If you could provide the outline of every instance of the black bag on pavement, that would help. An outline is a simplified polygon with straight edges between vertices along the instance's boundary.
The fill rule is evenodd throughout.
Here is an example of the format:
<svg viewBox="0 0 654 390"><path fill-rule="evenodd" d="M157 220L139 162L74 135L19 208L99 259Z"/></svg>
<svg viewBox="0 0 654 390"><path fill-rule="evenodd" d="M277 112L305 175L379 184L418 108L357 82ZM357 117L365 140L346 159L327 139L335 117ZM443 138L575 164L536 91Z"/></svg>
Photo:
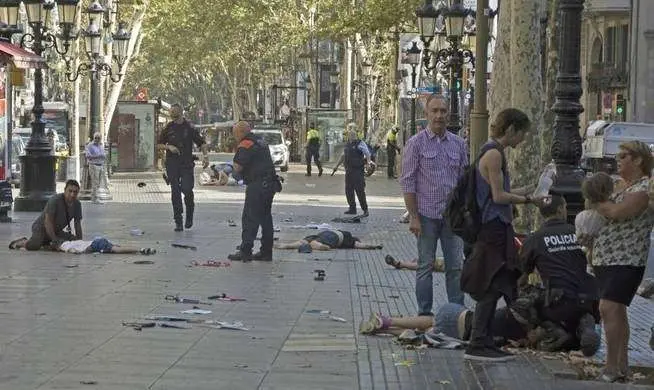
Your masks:
<svg viewBox="0 0 654 390"><path fill-rule="evenodd" d="M489 150L498 148L495 146L491 146L480 154L473 164L467 166L449 197L444 214L444 219L454 234L462 238L465 243L472 244L476 241L482 222L482 211L492 196L490 194L482 208L479 207L476 196L477 191L476 180L476 169L483 154ZM502 165L504 169L504 159Z"/></svg>

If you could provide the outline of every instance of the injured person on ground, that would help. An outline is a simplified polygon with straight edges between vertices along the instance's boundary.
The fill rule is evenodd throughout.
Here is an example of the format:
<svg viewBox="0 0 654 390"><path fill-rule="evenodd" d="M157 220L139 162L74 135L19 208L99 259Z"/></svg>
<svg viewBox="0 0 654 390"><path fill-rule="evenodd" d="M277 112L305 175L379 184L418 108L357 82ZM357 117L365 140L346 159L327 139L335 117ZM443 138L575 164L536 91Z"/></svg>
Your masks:
<svg viewBox="0 0 654 390"><path fill-rule="evenodd" d="M276 245L276 249L297 249L301 252L310 252L314 250L326 251L332 249L382 249L383 245L363 243L359 238L354 236L348 231L334 229L322 230L315 235L307 236L300 240L290 243L280 243Z"/></svg>
<svg viewBox="0 0 654 390"><path fill-rule="evenodd" d="M117 245L104 238L96 238L92 241L78 240L64 241L58 242L56 246L49 246L48 248L54 251L78 254L89 253L129 254L134 254L151 255L156 253L156 249L152 248L141 248L122 246ZM12 241L9 245L9 249L18 250L24 248L29 239L25 237Z"/></svg>

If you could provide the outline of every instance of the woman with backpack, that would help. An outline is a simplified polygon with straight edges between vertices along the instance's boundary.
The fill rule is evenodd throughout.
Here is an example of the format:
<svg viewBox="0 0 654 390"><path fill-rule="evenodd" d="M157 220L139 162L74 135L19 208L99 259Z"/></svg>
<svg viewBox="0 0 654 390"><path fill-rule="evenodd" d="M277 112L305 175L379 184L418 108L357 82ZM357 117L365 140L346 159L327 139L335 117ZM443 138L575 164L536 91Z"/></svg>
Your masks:
<svg viewBox="0 0 654 390"><path fill-rule="evenodd" d="M515 148L523 141L532 124L526 114L519 110L511 108L499 113L490 129L491 138L482 146L479 159L474 169L475 199L479 209L481 224L470 256L463 265L461 281L462 290L476 300L470 343L465 352L464 359L483 361L504 361L512 359L513 355L494 346L491 325L498 300L503 296L508 305L515 296L517 279L520 274L517 262L517 252L514 243L515 236L512 225L514 204L541 203L542 198L532 199L527 193L526 189L511 191L509 174L504 152L505 148Z"/></svg>

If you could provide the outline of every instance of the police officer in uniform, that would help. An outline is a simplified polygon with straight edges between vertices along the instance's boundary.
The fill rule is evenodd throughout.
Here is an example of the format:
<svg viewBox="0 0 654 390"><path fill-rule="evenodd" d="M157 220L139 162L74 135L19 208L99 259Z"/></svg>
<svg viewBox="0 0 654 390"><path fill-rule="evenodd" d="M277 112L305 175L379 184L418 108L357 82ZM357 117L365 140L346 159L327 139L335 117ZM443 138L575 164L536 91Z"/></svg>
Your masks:
<svg viewBox="0 0 654 390"><path fill-rule="evenodd" d="M312 158L319 170L318 176L322 176L323 171L321 161L320 163L319 151L321 143L319 131L315 129L315 123L311 123L311 126L307 132L307 140L305 148L306 150L305 158L306 156L307 171L306 176L311 176L311 166Z"/></svg>
<svg viewBox="0 0 654 390"><path fill-rule="evenodd" d="M203 169L209 165L207 144L199 132L183 116L183 110L179 104L173 104L170 110L171 122L166 125L159 136L158 145L159 150L166 151L165 167L167 180L171 187L171 197L175 226L175 231L183 231L182 218L183 214L182 197L183 192L186 211L185 228L189 229L193 226L194 202L194 168L193 143L202 150L203 158Z"/></svg>
<svg viewBox="0 0 654 390"><path fill-rule="evenodd" d="M395 174L396 152L399 153L400 150L397 144L397 134L399 129L397 127L393 127L387 134L386 141L387 144L386 147L388 162L388 169L387 174L389 179L394 179L396 178Z"/></svg>
<svg viewBox="0 0 654 390"><path fill-rule="evenodd" d="M281 183L276 173L268 146L261 137L251 132L250 124L244 121L240 121L233 126L233 134L238 143L236 153L233 161L234 171L242 176L246 186L246 194L242 216L242 241L237 253L229 255L228 259L235 261L249 261L253 260L266 261L272 261L273 241L273 223L271 211L274 194L281 191ZM255 239L260 226L262 231L260 251L253 255L252 251Z"/></svg>
<svg viewBox="0 0 654 390"><path fill-rule="evenodd" d="M512 310L522 318L528 317L533 308L537 307L542 327L548 332L542 349L554 351L567 348L580 348L586 357L594 355L600 344L600 336L595 330L595 324L599 319L599 293L597 283L594 277L586 272L587 259L576 239L574 226L566 222L567 214L565 199L558 195L553 195L550 202L540 207L540 211L545 220L541 228L526 239L520 253L521 267L523 271L523 281L536 267L545 287L544 296L538 304L518 298L512 306Z"/></svg>
<svg viewBox="0 0 654 390"><path fill-rule="evenodd" d="M344 162L345 170L345 193L349 208L345 213L353 215L357 214L355 198L355 192L359 201L359 205L363 211L363 216L367 217L369 214L365 191L365 167L373 163L371 160L371 154L365 142L361 141L354 130L348 130L347 135L348 142L345 146L343 155L341 156L333 170L332 177L340 165Z"/></svg>

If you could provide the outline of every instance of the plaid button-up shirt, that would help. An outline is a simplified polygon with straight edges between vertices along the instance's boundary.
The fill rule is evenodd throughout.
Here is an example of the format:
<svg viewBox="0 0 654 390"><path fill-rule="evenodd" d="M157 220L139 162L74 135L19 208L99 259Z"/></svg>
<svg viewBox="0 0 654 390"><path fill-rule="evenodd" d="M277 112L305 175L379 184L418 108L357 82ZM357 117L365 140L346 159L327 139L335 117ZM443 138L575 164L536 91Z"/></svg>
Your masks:
<svg viewBox="0 0 654 390"><path fill-rule="evenodd" d="M435 219L441 219L450 193L454 188L468 163L467 146L462 138L446 130L444 137L438 137L427 128L408 140L404 149L402 164L402 174L400 178L400 183L403 193L416 193L418 212L423 216Z"/></svg>

